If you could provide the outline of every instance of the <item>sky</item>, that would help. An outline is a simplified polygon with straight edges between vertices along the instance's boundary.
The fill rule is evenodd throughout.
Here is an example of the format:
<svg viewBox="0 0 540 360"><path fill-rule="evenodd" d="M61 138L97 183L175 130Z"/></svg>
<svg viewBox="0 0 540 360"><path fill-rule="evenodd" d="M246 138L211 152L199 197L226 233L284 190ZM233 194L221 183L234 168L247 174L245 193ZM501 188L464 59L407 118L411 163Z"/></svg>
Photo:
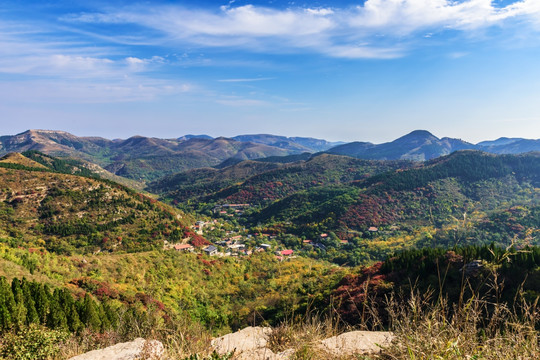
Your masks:
<svg viewBox="0 0 540 360"><path fill-rule="evenodd" d="M263 1L169 0L143 1L3 0L0 4L0 135L12 135L30 129L64 130L79 136L101 136L113 139L139 135L171 138L189 134L208 134L214 136L265 133L289 136L307 136L336 141L367 141L378 143L389 141L417 129L425 129L440 137L448 136L474 142L502 137L540 138L540 0L393 0Z"/></svg>

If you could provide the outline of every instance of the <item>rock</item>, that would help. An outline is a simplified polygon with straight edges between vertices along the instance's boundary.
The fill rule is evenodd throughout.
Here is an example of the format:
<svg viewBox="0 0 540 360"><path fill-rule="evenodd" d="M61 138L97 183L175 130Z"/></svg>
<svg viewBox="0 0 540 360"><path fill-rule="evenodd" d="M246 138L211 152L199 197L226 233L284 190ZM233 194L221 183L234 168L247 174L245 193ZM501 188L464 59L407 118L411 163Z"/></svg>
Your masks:
<svg viewBox="0 0 540 360"><path fill-rule="evenodd" d="M295 353L295 350L293 349L288 349L284 351L277 354L276 355L276 360L288 360L292 358Z"/></svg>
<svg viewBox="0 0 540 360"><path fill-rule="evenodd" d="M265 348L267 342L268 336L272 331L272 329L268 327L248 327L237 332L225 335L219 338L214 339L211 343L212 347L217 353L221 355L229 353L233 351L237 354L253 350Z"/></svg>
<svg viewBox="0 0 540 360"><path fill-rule="evenodd" d="M277 354L273 353L273 351L267 348L260 348L243 352L233 358L236 360L287 360L291 359L295 352L294 349L289 349L285 351L281 352Z"/></svg>
<svg viewBox="0 0 540 360"><path fill-rule="evenodd" d="M87 353L70 358L69 360L133 360L137 359L153 360L160 359L164 353L164 348L162 343L156 340L147 341L142 338L138 338L130 342L120 343L103 349L91 351Z"/></svg>
<svg viewBox="0 0 540 360"><path fill-rule="evenodd" d="M265 348L258 348L260 349L255 349L242 352L237 356L235 356L235 360L277 360L276 354L274 354L272 350Z"/></svg>
<svg viewBox="0 0 540 360"><path fill-rule="evenodd" d="M391 332L363 331L353 331L329 338L321 341L319 347L326 352L336 357L360 354L376 353L380 352L381 348L389 346L394 336Z"/></svg>

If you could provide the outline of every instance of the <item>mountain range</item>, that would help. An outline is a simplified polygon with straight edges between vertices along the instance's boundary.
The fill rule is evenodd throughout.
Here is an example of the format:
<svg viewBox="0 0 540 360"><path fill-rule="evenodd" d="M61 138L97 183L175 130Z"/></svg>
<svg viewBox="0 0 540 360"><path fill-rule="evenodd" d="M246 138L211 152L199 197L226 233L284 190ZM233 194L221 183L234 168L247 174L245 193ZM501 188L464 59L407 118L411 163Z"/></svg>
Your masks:
<svg viewBox="0 0 540 360"><path fill-rule="evenodd" d="M37 150L47 154L81 159L96 164L112 174L142 182L151 181L169 175L191 169L205 167L225 167L249 159L259 159L271 157L273 162L288 162L290 158L285 158L281 161L277 158L304 154L326 152L330 154L343 155L372 160L402 160L425 161L460 150L478 150L498 154L514 154L535 151L540 151L540 140L517 138L505 138L473 144L459 139L445 137L439 138L424 130L417 130L390 142L379 144L364 142L343 143L305 137L288 137L265 134L241 135L230 138L221 137L213 138L207 135L187 135L176 138L167 139L139 136L134 136L127 139L107 139L100 137L79 137L64 131L44 130L29 130L13 136L0 136L0 156L10 152L21 152L31 150Z"/></svg>
<svg viewBox="0 0 540 360"><path fill-rule="evenodd" d="M524 153L534 151L540 151L540 140L532 140L520 138L502 138L492 141L484 141L477 144L473 144L462 140L448 137L439 138L427 131L423 130L416 130L391 142L380 144L374 144L367 142L353 142L337 146L328 150L328 153L351 156L364 159L391 160L401 159L403 160L424 161L447 155L453 152L461 150L477 150L497 154L513 154Z"/></svg>

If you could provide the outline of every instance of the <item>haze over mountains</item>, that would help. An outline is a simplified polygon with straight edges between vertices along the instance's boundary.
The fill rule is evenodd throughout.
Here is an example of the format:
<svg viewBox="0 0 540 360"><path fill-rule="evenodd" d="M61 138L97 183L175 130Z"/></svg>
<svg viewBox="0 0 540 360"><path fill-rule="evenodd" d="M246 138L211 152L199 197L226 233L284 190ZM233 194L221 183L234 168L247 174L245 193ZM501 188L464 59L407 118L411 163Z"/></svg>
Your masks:
<svg viewBox="0 0 540 360"><path fill-rule="evenodd" d="M499 154L514 154L540 150L540 141L520 138L505 138L473 144L462 140L445 137L439 138L424 130L416 130L391 142L380 144L365 142L342 143L304 137L288 137L265 134L241 135L230 138L221 137L213 138L207 135L186 135L178 138L166 139L140 136L111 140L99 137L79 137L63 131L43 130L29 130L16 135L0 137L0 156L9 152L20 152L30 150L37 150L48 154L75 157L92 162L117 175L132 179L146 181L194 168L233 164L244 160L322 152L374 160L402 160L425 161L460 150L470 149Z"/></svg>

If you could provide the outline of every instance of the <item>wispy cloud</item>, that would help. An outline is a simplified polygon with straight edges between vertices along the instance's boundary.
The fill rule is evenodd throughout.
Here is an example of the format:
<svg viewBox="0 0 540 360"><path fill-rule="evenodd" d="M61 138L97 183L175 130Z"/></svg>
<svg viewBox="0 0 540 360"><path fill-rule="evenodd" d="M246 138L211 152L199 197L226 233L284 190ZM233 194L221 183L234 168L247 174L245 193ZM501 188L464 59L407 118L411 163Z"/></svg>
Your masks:
<svg viewBox="0 0 540 360"><path fill-rule="evenodd" d="M217 99L216 101L218 104L235 107L250 107L269 106L270 104L269 102L261 100L236 97L227 97L229 98Z"/></svg>
<svg viewBox="0 0 540 360"><path fill-rule="evenodd" d="M333 57L356 58L389 58L402 56L406 53L402 38L422 37L427 33L432 35L450 30L467 33L474 30L499 25L513 20L540 26L540 0L515 1L507 6L500 6L498 1L480 0L368 0L361 6L342 8L289 8L281 9L249 5L235 6L233 2L219 8L202 10L178 6L136 6L91 14L74 14L62 19L71 23L87 23L134 24L156 31L171 42L192 44L204 47L236 47L258 52L303 52L308 51Z"/></svg>
<svg viewBox="0 0 540 360"><path fill-rule="evenodd" d="M160 79L140 74L154 70L162 66L165 60L161 57L141 58L130 56L123 57L116 55L114 50L102 47L93 47L81 41L69 41L52 36L47 42L38 37L40 32L30 27L24 27L0 21L0 29L8 31L0 31L0 75L9 76L10 81L0 81L0 94L5 101L24 102L30 99L34 102L76 102L81 103L143 101L166 95L186 93L195 88L187 82Z"/></svg>
<svg viewBox="0 0 540 360"><path fill-rule="evenodd" d="M133 4L128 7L106 7L93 12L59 15L57 23L43 22L35 23L0 20L0 74L20 75L26 82L33 78L33 89L43 89L42 99L49 99L53 94L77 101L130 101L152 98L156 96L193 91L199 87L190 82L170 79L166 76L159 76L161 70L169 75L171 66L208 65L239 61L225 56L214 62L205 58L187 59L175 58L174 53L211 48L259 53L316 54L332 58L355 59L386 59L402 57L411 52L427 35L431 38L448 31L470 35L473 31L518 22L524 30L540 29L540 0L519 0L502 7L498 1L484 0L367 0L363 5L344 8L322 8L300 7L274 8L251 5L236 6L234 0L225 6L205 9L182 6ZM243 106L262 105L265 101L240 99L218 99L222 104ZM272 77L242 77L217 80L223 83L245 83L272 80ZM133 51L144 45L146 49L155 45L170 53L171 57L154 55L145 51ZM9 89L7 85L2 88L3 95L11 96ZM459 57L463 53L458 51L450 56Z"/></svg>

